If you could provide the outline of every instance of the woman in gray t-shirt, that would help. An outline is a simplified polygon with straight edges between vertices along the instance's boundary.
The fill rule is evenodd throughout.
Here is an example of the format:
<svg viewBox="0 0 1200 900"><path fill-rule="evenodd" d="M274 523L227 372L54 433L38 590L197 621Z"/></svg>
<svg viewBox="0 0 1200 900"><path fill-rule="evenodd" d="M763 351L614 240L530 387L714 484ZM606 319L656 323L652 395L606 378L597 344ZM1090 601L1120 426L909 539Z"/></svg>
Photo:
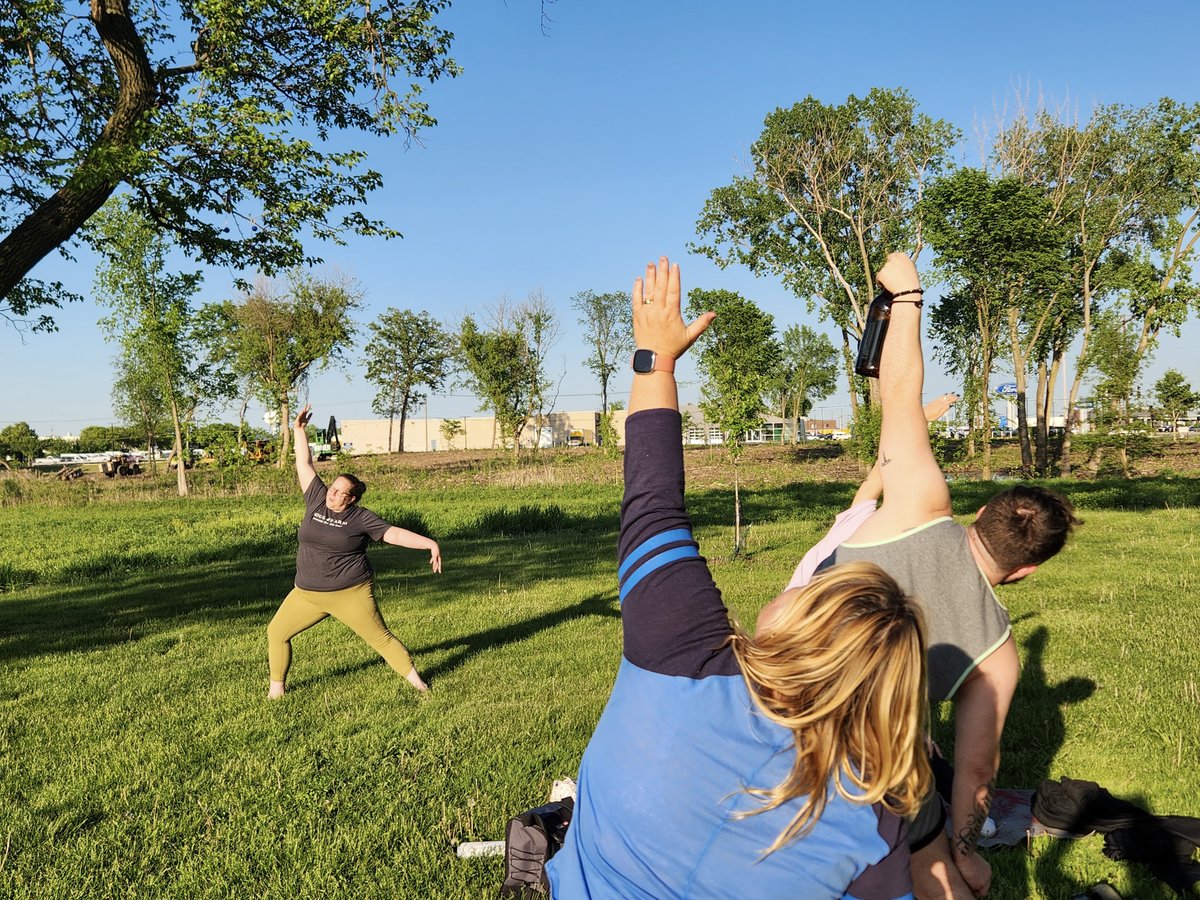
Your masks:
<svg viewBox="0 0 1200 900"><path fill-rule="evenodd" d="M294 426L297 476L306 501L305 517L300 527L295 585L268 626L270 679L269 699L277 699L285 694L285 682L291 659L291 638L331 615L343 622L378 652L392 668L407 679L421 693L429 689L413 665L406 647L386 628L373 594L373 571L365 551L372 540L429 552L432 572L441 573L440 547L435 540L392 525L358 503L366 486L352 475L339 475L328 488L318 476L313 465L305 428L312 415L308 404L298 413Z"/></svg>

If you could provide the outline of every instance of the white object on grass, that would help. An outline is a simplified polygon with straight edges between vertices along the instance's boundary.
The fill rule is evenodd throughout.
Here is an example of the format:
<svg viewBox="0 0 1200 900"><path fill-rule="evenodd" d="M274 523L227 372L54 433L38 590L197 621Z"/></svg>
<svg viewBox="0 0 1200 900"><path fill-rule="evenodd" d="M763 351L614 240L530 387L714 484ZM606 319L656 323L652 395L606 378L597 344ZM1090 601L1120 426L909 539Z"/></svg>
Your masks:
<svg viewBox="0 0 1200 900"><path fill-rule="evenodd" d="M577 792L577 784L572 778L564 777L553 782L551 791L549 797L550 802L560 801L568 797L575 800Z"/></svg>
<svg viewBox="0 0 1200 900"><path fill-rule="evenodd" d="M502 856L505 851L505 841L488 841L466 842L459 844L456 851L459 858Z"/></svg>

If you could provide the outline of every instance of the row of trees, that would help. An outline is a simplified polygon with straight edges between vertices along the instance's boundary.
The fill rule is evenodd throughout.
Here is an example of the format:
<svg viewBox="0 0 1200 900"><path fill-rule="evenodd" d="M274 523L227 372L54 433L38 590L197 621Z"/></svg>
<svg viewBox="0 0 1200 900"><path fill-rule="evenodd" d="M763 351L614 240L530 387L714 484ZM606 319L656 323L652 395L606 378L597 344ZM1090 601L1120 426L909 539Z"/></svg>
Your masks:
<svg viewBox="0 0 1200 900"><path fill-rule="evenodd" d="M983 443L983 469L989 468L988 382L996 365L1007 364L1015 374L1023 463L1027 470L1048 471L1052 385L1070 353L1076 353L1060 462L1063 475L1071 471L1070 428L1085 377L1111 380L1103 365L1128 366L1120 383L1132 386L1163 331L1175 332L1200 300L1193 269L1200 230L1200 106L1166 99L1145 107L1098 106L1084 122L1048 109L1020 109L1011 120L998 122L982 168L954 168L950 155L962 137L955 126L922 114L908 92L878 88L837 105L811 98L767 116L762 134L751 148L752 172L711 193L698 220L698 249L722 265L738 263L776 276L841 332L845 374L853 405L875 403L874 388L852 374L852 340L860 338L877 271L889 251L906 249L917 258L928 244L936 254L932 277L943 283L943 300L929 312L937 354L962 378L964 403ZM1031 438L1024 426L1031 395L1037 423Z"/></svg>
<svg viewBox="0 0 1200 900"><path fill-rule="evenodd" d="M239 422L255 398L285 424L292 418L295 401L313 373L348 362L357 330L354 315L361 305L362 292L352 279L292 270L283 285L262 278L234 299L198 305L200 274L170 271L173 246L167 234L124 198L114 198L94 218L91 228L103 237L104 260L96 275L96 297L108 310L101 323L107 338L119 347L113 388L115 409L152 446L169 422L175 454L184 454L185 432L202 407L240 400ZM471 390L496 417L499 443L516 449L525 424L534 420L538 433L556 398L556 382L545 366L560 329L552 304L539 290L520 302L501 301L488 309L481 320L471 315L449 326L422 312L390 308L371 323L362 361L367 379L377 387L373 411L390 419L389 445L403 451L404 426L410 411L451 379ZM584 327L590 355L583 361L598 377L605 411L609 382L618 367L627 364L632 347L627 297L623 292L597 293L585 290L571 299ZM279 465L288 459L290 431L284 427ZM178 469L178 493L187 494L187 475Z"/></svg>

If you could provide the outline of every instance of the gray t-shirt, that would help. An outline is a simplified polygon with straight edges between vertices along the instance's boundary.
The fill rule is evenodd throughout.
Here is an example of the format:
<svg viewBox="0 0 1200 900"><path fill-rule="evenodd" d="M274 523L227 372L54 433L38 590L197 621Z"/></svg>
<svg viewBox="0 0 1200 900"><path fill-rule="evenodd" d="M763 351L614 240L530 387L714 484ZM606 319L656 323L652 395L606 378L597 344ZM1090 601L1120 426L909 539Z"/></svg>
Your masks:
<svg viewBox="0 0 1200 900"><path fill-rule="evenodd" d="M314 478L305 493L306 513L299 530L299 544L295 585L301 589L317 591L335 591L355 586L371 579L373 571L365 551L371 540L380 540L391 525L376 514L356 503L340 513L333 512L326 505L327 487L319 477Z"/></svg>
<svg viewBox="0 0 1200 900"><path fill-rule="evenodd" d="M888 540L862 544L841 543L819 569L841 562L864 561L875 563L893 577L905 592L917 597L922 604L927 624L929 696L934 701L951 699L969 673L1008 638L1011 630L1008 612L999 602L969 550L967 530L948 517L937 519Z"/></svg>

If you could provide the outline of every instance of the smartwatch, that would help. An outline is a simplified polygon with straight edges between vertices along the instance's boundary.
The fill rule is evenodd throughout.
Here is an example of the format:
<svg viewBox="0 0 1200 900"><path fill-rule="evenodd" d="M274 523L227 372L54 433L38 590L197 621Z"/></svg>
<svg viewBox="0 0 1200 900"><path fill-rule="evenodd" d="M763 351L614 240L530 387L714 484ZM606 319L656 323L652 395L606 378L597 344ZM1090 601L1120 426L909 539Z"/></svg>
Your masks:
<svg viewBox="0 0 1200 900"><path fill-rule="evenodd" d="M675 359L648 349L636 349L633 357L632 368L635 373L646 374L656 371L660 372L673 373L675 368Z"/></svg>

